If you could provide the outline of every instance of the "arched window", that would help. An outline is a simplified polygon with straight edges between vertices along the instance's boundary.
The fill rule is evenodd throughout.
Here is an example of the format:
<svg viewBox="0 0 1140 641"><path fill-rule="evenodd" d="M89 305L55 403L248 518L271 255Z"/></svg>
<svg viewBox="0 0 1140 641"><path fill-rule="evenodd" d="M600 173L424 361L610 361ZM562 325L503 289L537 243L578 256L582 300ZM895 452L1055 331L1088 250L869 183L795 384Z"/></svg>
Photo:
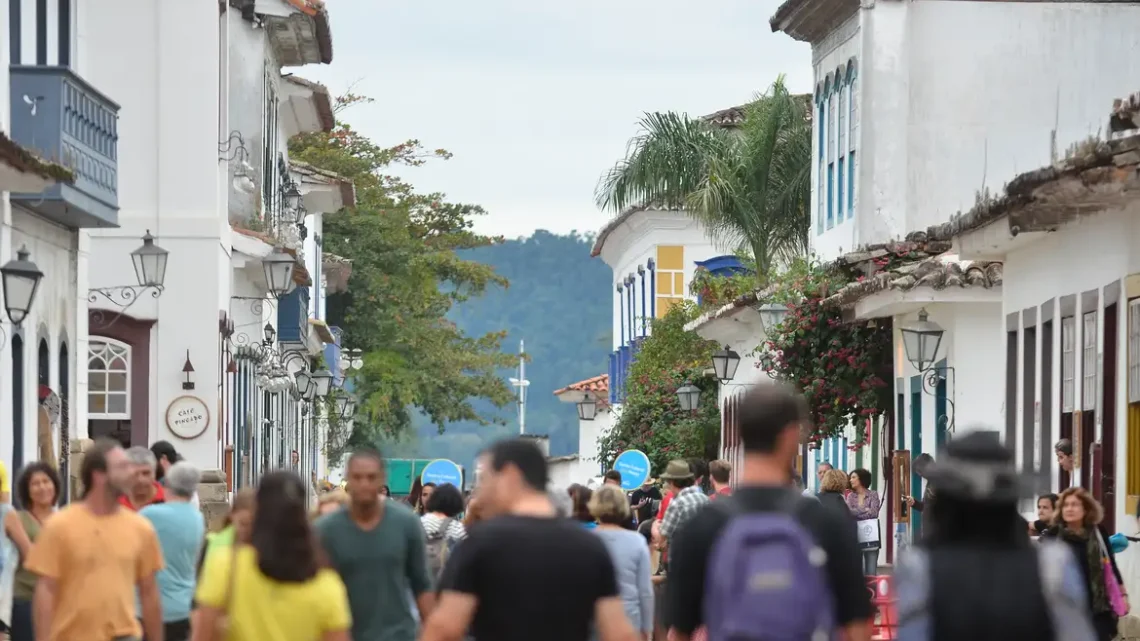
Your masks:
<svg viewBox="0 0 1140 641"><path fill-rule="evenodd" d="M24 414L25 405L24 392L24 344L23 337L18 334L12 337L11 342L12 374L12 396L13 402L12 409L13 429L12 452L12 464L11 473L15 474L23 466L24 456L25 419Z"/></svg>
<svg viewBox="0 0 1140 641"><path fill-rule="evenodd" d="M50 387L50 350L46 338L41 338L39 344L37 357L38 379L38 385Z"/></svg>
<svg viewBox="0 0 1140 641"><path fill-rule="evenodd" d="M131 349L129 345L106 338L93 339L89 343L88 368L88 414L91 419L112 419L125 420L130 419L130 363Z"/></svg>

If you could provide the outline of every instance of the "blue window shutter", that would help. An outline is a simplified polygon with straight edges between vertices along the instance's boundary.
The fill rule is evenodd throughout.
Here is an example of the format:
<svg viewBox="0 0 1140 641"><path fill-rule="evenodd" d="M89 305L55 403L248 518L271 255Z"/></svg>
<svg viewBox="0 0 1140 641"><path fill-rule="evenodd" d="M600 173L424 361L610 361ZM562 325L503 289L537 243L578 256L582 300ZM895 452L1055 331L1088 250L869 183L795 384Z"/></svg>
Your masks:
<svg viewBox="0 0 1140 641"><path fill-rule="evenodd" d="M834 224L833 200L834 178L834 163L829 163L827 169L827 174L826 213L827 222L826 225L828 229L832 228Z"/></svg>
<svg viewBox="0 0 1140 641"><path fill-rule="evenodd" d="M844 168L845 158L841 156L838 161L837 192L837 222L842 222L844 219L844 187L845 175Z"/></svg>
<svg viewBox="0 0 1140 641"><path fill-rule="evenodd" d="M847 159L848 181L848 190L846 207L849 219L854 217L854 196L855 158L856 151L852 150L849 154Z"/></svg>

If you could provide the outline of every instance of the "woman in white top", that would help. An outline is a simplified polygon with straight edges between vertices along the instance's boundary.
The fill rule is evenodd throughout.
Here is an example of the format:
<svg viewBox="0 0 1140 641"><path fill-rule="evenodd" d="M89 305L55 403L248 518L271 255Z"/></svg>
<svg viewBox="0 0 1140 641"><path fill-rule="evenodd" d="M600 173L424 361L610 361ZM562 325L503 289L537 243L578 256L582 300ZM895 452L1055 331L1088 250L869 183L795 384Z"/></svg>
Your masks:
<svg viewBox="0 0 1140 641"><path fill-rule="evenodd" d="M460 517L464 509L464 499L459 489L450 484L443 484L435 488L424 507L425 512L421 518L421 522L426 536L430 539L439 534L441 527L447 522L446 538L453 543L463 540L466 536L466 530Z"/></svg>

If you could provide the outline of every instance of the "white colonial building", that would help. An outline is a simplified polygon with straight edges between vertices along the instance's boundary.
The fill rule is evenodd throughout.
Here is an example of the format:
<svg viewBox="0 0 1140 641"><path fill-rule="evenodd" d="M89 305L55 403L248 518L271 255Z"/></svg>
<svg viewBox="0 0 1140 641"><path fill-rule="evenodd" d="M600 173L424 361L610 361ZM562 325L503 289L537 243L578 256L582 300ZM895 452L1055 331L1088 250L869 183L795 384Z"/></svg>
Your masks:
<svg viewBox="0 0 1140 641"><path fill-rule="evenodd" d="M1129 238L1126 228L1105 225L1102 239L1068 234L1069 244L1039 244L1019 257L1007 250L1029 240L974 241L939 226L959 211L991 209L994 194L1020 172L1057 162L1078 143L1106 132L1106 106L1135 87L1139 63L1129 54L1140 42L1140 9L1130 2L1011 2L787 0L771 19L772 29L810 43L816 81L813 156L813 250L824 260L842 260L863 271L865 279L832 297L854 321L891 322L895 335L895 408L870 455L883 461L875 489L900 494L889 482L891 452L933 453L952 431L979 428L999 431L1024 467L1049 466L1059 484L1051 443L1066 433L1065 408L1088 406L1086 443L1101 435L1104 378L1091 375L1083 402L1071 394L1060 399L1062 350L1088 343L1086 373L1103 366L1103 331L1124 334L1125 266L1078 259L1080 248L1127 261L1127 253L1111 253ZM917 370L906 352L901 329L915 327L921 310L944 332L938 351ZM1102 497L1118 512L1125 508L1123 491L1112 497L1113 475L1105 471ZM907 540L921 519L918 515L885 544L887 549ZM1110 425L1124 427L1124 391L1111 399L1119 408ZM1125 450L1104 444L1108 459L1123 468ZM884 524L895 525L897 500L884 507ZM1082 320L1067 330L1061 320L1079 313ZM1123 359L1117 377L1106 384L1123 386ZM1104 316L1116 314L1120 322L1105 326ZM911 475L913 494L922 480ZM1065 43L1084 42L1079 52ZM1033 385L1023 386L1022 368Z"/></svg>
<svg viewBox="0 0 1140 641"><path fill-rule="evenodd" d="M75 2L10 0L0 18L0 32L7 37L0 55L0 136L7 169L0 173L2 224L0 228L0 262L7 271L25 250L23 266L30 275L39 274L35 288L21 290L5 271L5 312L0 335L0 350L6 382L0 388L0 458L13 476L24 463L38 459L62 465L66 475L69 438L85 429L84 371L86 344L86 278L88 270L84 230L117 226L119 217L117 120L120 108L111 86L98 84L91 74L90 57L79 27L89 13ZM116 258L130 268L129 251L141 245L141 233L132 247Z"/></svg>
<svg viewBox="0 0 1140 641"><path fill-rule="evenodd" d="M291 68L332 62L332 44L328 13L320 0L232 0L220 3L148 3L119 1L99 11L78 9L76 58L81 76L112 98L87 98L80 113L110 130L109 161L118 211L111 223L80 237L78 290L89 309L77 323L73 349L82 354L85 373L74 386L80 436L111 436L135 446L166 439L199 468L226 468L231 483L249 484L265 469L288 466L309 478L319 470L317 388L327 389L340 357L325 357L325 346L338 341L324 321L321 233L322 215L354 204L352 185L338 177L289 160L286 141L298 133L328 131L335 125L328 90L290 74ZM156 277L136 271L131 254L149 233L149 247L158 247L165 269ZM151 33L152 38L127 38L123 33ZM75 93L64 77L65 95Z"/></svg>
<svg viewBox="0 0 1140 641"><path fill-rule="evenodd" d="M562 402L575 404L579 420L579 433L577 454L548 458L551 485L555 487L567 487L574 483L584 483L605 473L602 460L598 456L598 440L611 429L614 417L609 400L609 376L604 374L571 384L554 392L555 396Z"/></svg>

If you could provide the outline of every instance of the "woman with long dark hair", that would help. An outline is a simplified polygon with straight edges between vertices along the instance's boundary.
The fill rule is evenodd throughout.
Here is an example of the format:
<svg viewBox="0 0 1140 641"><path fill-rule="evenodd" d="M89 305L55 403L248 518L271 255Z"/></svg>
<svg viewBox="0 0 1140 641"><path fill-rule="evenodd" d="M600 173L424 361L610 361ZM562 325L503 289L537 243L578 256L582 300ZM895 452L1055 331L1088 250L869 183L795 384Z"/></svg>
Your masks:
<svg viewBox="0 0 1140 641"><path fill-rule="evenodd" d="M235 543L228 554L214 553L207 558L196 594L198 609L194 616L192 641L236 641L259 638L281 641L348 641L351 619L345 587L337 573L325 566L305 505L306 487L294 472L276 471L263 476L257 491L255 511L248 544Z"/></svg>
<svg viewBox="0 0 1140 641"><path fill-rule="evenodd" d="M1018 510L1019 500L1033 496L1035 483L1016 470L1012 453L999 442L997 433L973 431L950 442L938 459L923 470L928 483L937 487L937 499L926 505L925 517L933 525L915 549L901 552L895 567L900 639L930 641L1007 641L1011 639L1032 639L1036 641L1093 641L1093 629L1083 606L1076 566L1068 551L1053 543L1033 544L1027 535L1025 523Z"/></svg>
<svg viewBox="0 0 1140 641"><path fill-rule="evenodd" d="M19 566L15 569L12 593L13 597L9 636L12 641L30 641L35 637L32 618L32 601L38 576L23 567L23 563L46 521L54 514L62 486L61 479L54 468L44 462L33 462L23 468L16 482L16 495L20 509L6 511L3 520L4 534L14 543L19 555Z"/></svg>

